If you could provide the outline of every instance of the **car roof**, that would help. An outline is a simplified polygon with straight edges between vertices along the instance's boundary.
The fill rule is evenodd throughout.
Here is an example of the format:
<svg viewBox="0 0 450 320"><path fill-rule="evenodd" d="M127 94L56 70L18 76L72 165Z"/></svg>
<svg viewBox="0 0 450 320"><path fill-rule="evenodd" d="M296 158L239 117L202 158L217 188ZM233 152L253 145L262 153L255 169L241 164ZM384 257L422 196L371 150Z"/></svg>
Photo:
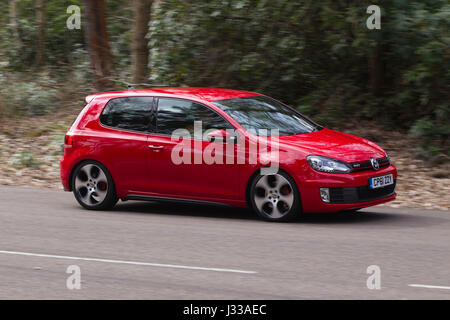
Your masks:
<svg viewBox="0 0 450 320"><path fill-rule="evenodd" d="M163 87L161 88L157 88L141 89L121 91L107 92L93 94L86 97L86 102L90 102L94 98L98 97L109 98L113 98L129 96L145 96L149 95L162 96L170 96L189 99L202 100L210 102L214 101L253 96L260 96L262 95L254 92L237 90L218 88L185 87Z"/></svg>

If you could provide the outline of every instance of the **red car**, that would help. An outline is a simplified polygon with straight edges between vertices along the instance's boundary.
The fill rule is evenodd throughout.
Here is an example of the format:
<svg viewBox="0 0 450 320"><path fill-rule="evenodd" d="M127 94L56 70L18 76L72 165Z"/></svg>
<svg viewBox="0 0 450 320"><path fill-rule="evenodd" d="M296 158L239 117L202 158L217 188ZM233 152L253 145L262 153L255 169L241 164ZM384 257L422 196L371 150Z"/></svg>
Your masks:
<svg viewBox="0 0 450 320"><path fill-rule="evenodd" d="M86 97L87 104L69 130L65 138L64 156L61 162L61 178L65 191L72 191L80 205L88 209L103 210L111 208L120 200L163 200L223 204L242 207L251 207L262 218L272 221L290 220L303 212L333 212L359 209L395 200L396 169L383 149L368 140L322 127L307 118L294 109L264 95L252 92L209 88L158 88L94 94Z"/></svg>

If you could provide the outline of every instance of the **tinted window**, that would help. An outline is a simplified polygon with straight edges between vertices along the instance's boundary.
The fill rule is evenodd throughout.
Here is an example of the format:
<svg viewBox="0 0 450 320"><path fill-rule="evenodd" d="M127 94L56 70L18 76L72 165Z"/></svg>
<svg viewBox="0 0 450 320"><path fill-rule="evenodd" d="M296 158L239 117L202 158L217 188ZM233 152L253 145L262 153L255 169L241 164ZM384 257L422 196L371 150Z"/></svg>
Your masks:
<svg viewBox="0 0 450 320"><path fill-rule="evenodd" d="M118 98L110 100L104 110L100 118L101 123L111 127L128 130L137 131L149 131L151 110L153 101L153 97L127 97L125 98Z"/></svg>
<svg viewBox="0 0 450 320"><path fill-rule="evenodd" d="M175 129L185 129L189 131L192 137L194 133L194 121L202 121L202 130L205 131L209 129L224 129L233 128L223 117L205 106L191 101L178 99L160 98L158 103L157 120L157 132L163 134L171 135Z"/></svg>
<svg viewBox="0 0 450 320"><path fill-rule="evenodd" d="M264 135L269 134L271 129L279 129L279 135L292 135L313 132L322 128L292 109L266 96L257 96L255 97L237 98L212 102L217 106L223 110L231 116L246 129L255 134L260 134Z"/></svg>

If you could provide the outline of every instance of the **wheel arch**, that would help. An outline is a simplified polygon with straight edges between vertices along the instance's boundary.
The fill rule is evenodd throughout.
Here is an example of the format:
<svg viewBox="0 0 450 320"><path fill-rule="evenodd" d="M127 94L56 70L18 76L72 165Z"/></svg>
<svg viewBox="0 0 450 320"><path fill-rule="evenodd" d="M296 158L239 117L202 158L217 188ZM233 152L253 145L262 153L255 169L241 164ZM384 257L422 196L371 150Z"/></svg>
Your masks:
<svg viewBox="0 0 450 320"><path fill-rule="evenodd" d="M74 174L77 167L82 163L91 161L96 162L103 166L108 172L111 177L114 188L116 191L116 184L112 175L111 171L105 164L98 160L93 158L84 158L86 159L81 159L74 163L70 171L69 178L69 191L73 191L72 184Z"/></svg>

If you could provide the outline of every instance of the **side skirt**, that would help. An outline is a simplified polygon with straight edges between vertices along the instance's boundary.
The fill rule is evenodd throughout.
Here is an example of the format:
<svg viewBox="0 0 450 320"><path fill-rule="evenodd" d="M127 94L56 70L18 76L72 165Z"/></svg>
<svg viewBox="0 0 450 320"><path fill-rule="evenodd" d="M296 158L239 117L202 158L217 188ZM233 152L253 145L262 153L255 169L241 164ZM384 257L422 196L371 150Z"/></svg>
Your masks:
<svg viewBox="0 0 450 320"><path fill-rule="evenodd" d="M198 200L189 199L177 198L155 196L135 195L131 194L126 196L126 197L121 200L125 201L130 200L151 201L171 202L180 203L210 205L223 206L228 207L232 207L231 205L219 202L208 201Z"/></svg>

